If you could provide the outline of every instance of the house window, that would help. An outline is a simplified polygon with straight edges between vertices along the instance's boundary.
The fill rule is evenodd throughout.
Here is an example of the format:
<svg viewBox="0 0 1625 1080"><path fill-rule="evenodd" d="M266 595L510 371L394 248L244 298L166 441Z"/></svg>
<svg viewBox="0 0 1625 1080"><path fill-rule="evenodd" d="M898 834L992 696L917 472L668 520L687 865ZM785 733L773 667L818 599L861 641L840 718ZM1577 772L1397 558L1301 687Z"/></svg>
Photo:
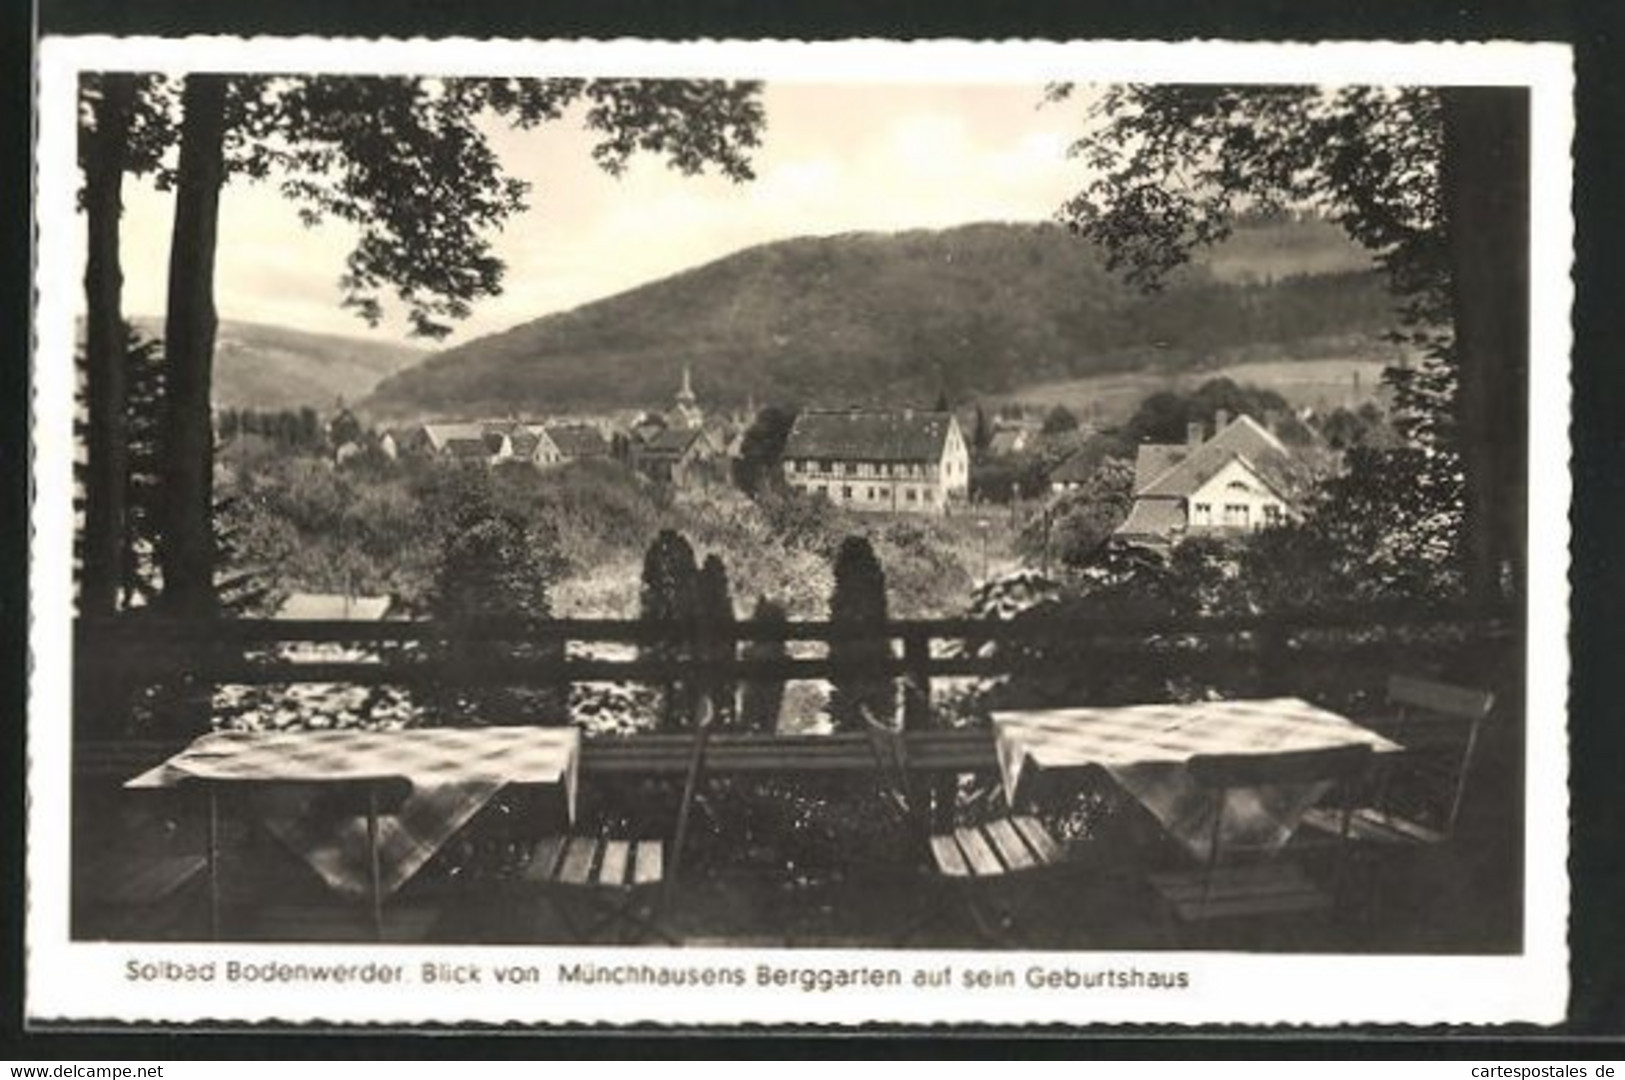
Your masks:
<svg viewBox="0 0 1625 1080"><path fill-rule="evenodd" d="M1192 504L1192 525L1211 525L1211 504L1204 502Z"/></svg>
<svg viewBox="0 0 1625 1080"><path fill-rule="evenodd" d="M1264 521L1265 526L1270 527L1280 526L1282 519L1282 507L1277 504L1268 504L1263 507Z"/></svg>
<svg viewBox="0 0 1625 1080"><path fill-rule="evenodd" d="M850 500L852 496L852 488L848 485L843 485L841 488L841 498L844 500Z"/></svg>
<svg viewBox="0 0 1625 1080"><path fill-rule="evenodd" d="M906 489L906 502L914 503L918 501L918 494L915 488L910 487Z"/></svg>
<svg viewBox="0 0 1625 1080"><path fill-rule="evenodd" d="M1249 523L1249 507L1245 504L1225 504L1225 525L1235 527L1246 527Z"/></svg>

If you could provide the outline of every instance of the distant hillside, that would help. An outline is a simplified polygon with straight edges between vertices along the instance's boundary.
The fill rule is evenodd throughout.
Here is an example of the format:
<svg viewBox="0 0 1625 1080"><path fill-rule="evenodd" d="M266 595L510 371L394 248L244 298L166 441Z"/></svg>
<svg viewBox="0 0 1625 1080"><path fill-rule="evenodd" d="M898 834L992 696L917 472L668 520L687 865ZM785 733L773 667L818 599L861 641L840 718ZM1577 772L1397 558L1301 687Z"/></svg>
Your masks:
<svg viewBox="0 0 1625 1080"><path fill-rule="evenodd" d="M1200 366L1224 349L1257 342L1288 343L1337 335L1376 335L1391 325L1390 300L1362 253L1333 229L1291 223L1242 229L1233 248L1207 256L1152 297L1139 294L1104 269L1097 252L1056 225L976 224L946 230L794 239L758 246L621 294L460 345L383 381L364 405L376 416L564 411L665 403L688 364L701 400L714 405L735 405L747 399L809 404L929 401L942 389L954 398L1003 393L1026 385L1157 365L1172 369ZM1256 232L1282 228L1294 231L1284 249ZM1286 277L1280 271L1298 260L1320 273Z"/></svg>
<svg viewBox="0 0 1625 1080"><path fill-rule="evenodd" d="M217 336L213 378L213 402L218 406L276 409L308 405L325 410L339 397L354 403L369 394L382 379L425 358L426 350L404 345L222 319ZM162 318L140 317L131 320L144 334L162 337Z"/></svg>

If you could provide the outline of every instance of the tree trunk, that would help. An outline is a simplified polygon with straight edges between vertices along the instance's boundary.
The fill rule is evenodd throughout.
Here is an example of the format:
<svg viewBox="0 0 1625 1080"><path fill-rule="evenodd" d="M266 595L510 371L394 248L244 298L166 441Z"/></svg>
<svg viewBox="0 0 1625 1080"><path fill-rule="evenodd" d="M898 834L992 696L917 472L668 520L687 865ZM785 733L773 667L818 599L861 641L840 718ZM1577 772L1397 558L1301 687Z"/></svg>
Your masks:
<svg viewBox="0 0 1625 1080"><path fill-rule="evenodd" d="M84 157L84 189L88 242L84 284L86 300L85 370L87 415L84 539L79 604L82 614L107 615L116 610L126 532L126 498L128 487L127 346L121 302L122 278L120 251L121 188L128 157L128 138L135 98L135 77L124 72L100 75L100 96L94 106L95 131L88 133Z"/></svg>
<svg viewBox="0 0 1625 1080"><path fill-rule="evenodd" d="M1529 365L1529 96L1524 88L1471 88L1443 89L1444 145L1441 188L1449 235L1459 387L1457 420L1466 484L1467 587L1472 601L1489 602L1522 593L1527 527L1527 413Z"/></svg>
<svg viewBox="0 0 1625 1080"><path fill-rule="evenodd" d="M217 323L213 292L219 201L224 173L223 135L226 77L208 74L187 76L182 97L183 114L169 270L165 342L167 377L162 460L168 475L160 553L164 606L174 614L206 617L215 611L212 511L213 432L211 406L211 367Z"/></svg>

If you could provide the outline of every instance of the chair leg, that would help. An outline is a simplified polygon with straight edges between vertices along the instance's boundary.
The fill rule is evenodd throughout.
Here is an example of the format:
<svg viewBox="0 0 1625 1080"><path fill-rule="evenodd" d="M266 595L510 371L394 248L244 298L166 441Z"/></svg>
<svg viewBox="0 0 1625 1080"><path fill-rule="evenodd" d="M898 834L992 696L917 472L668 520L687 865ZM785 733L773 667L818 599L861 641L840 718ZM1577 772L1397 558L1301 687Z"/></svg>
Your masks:
<svg viewBox="0 0 1625 1080"><path fill-rule="evenodd" d="M218 795L211 789L208 796L206 832L206 851L208 886L208 920L210 941L220 940L219 840Z"/></svg>
<svg viewBox="0 0 1625 1080"><path fill-rule="evenodd" d="M370 898L372 922L375 939L381 942L384 938L384 928L382 910L380 857L378 847L378 817L375 792L369 790L368 797L367 831L368 835L370 883Z"/></svg>

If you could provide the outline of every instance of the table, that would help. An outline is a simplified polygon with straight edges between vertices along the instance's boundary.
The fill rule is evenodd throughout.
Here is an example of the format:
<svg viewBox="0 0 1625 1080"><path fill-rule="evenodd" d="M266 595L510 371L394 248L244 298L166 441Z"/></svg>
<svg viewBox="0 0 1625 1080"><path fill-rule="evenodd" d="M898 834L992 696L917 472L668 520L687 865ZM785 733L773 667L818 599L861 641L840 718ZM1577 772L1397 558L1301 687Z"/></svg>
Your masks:
<svg viewBox="0 0 1625 1080"><path fill-rule="evenodd" d="M380 819L378 839L382 891L387 895L405 883L507 783L555 785L562 789L566 811L573 820L580 749L580 731L573 727L492 727L484 728L428 728L393 731L328 730L269 732L219 732L201 737L162 764L127 781L126 788L166 788L191 780L283 782L290 786L254 808L270 832L300 856L337 892L358 897L368 892L370 854L365 820L351 816L333 818L299 795L298 782L401 776L411 782L413 791L397 813Z"/></svg>
<svg viewBox="0 0 1625 1080"><path fill-rule="evenodd" d="M1220 824L1223 847L1278 848L1290 838L1305 813L1326 793L1325 783L1281 785L1235 791L1221 809L1195 786L1185 765L1196 755L1278 753L1365 743L1378 753L1398 752L1403 747L1334 713L1295 698L1184 704L998 712L993 717L996 750L1008 802L1030 794L1032 774L1102 769L1156 817L1167 831L1200 858L1207 858L1215 811L1225 814Z"/></svg>

